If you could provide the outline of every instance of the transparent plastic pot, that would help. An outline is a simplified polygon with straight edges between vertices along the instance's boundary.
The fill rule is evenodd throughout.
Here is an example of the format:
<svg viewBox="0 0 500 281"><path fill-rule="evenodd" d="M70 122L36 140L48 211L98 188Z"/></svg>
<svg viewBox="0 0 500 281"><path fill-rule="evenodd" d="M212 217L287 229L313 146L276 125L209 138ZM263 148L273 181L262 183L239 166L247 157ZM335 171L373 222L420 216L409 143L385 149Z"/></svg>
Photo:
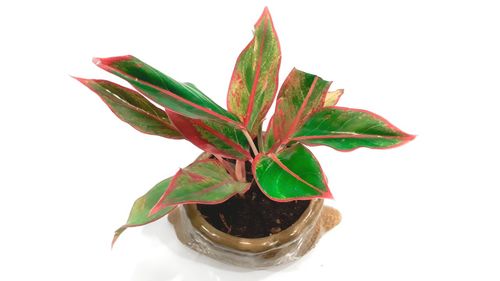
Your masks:
<svg viewBox="0 0 500 281"><path fill-rule="evenodd" d="M298 220L294 224L278 233L261 238L242 238L230 235L218 230L205 220L194 204L184 205L178 208L169 215L169 220L174 226L178 239L193 250L220 261L242 267L253 268L263 268L288 263L298 259L311 250L321 236L340 222L341 216L337 210L323 205L323 199L314 199Z"/></svg>

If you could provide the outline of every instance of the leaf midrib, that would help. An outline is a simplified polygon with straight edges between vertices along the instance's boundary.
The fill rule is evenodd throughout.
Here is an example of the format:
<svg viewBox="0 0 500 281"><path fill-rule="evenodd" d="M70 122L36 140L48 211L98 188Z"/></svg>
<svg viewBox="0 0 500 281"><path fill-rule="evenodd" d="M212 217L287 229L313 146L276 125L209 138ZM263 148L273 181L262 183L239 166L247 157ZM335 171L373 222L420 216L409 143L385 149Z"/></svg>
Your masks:
<svg viewBox="0 0 500 281"><path fill-rule="evenodd" d="M219 119L227 122L241 129L245 129L245 127L240 123L226 116L220 114L212 110L213 109L206 108L188 100L175 94L170 91L161 88L157 86L145 81L132 76L120 70L108 65L103 64L99 62L97 65L107 71L119 73L117 74L122 75L127 79L131 79L130 80L148 87L150 87L170 97L193 107L199 110L215 117ZM174 112L176 110L170 109Z"/></svg>
<svg viewBox="0 0 500 281"><path fill-rule="evenodd" d="M313 185L306 181L298 175L292 171L283 163L281 161L277 156L276 154L272 153L268 155L270 159L274 162L282 169L296 179L301 182L310 187L316 191L320 194L322 194L326 192L317 187Z"/></svg>

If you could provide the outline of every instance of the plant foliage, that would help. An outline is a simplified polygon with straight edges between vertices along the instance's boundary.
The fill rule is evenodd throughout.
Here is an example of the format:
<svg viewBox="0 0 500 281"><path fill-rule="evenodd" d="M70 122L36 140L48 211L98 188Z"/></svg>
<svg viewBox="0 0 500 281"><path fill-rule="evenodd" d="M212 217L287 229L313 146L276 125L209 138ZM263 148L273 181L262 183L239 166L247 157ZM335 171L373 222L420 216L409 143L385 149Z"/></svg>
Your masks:
<svg viewBox="0 0 500 281"><path fill-rule="evenodd" d="M324 145L340 151L349 151L362 147L381 149L395 147L412 140L414 136L405 133L378 115L367 111L335 106L344 90L327 91L332 83L317 76L294 68L281 86L277 98L274 112L266 130L262 132L262 124L278 91L278 77L281 59L280 44L267 7L255 25L254 36L238 57L229 85L227 101L227 110L218 105L191 83L181 83L132 56L126 56L94 59L94 63L101 68L126 80L134 89L127 88L109 81L75 78L96 93L119 118L141 132L173 139L186 139L207 153L171 177L160 182L134 203L127 222L116 231L113 243L126 228L147 224L164 216L181 204L196 203L215 204L223 202L238 193L243 194L251 186L244 178L245 161L251 162L254 179L263 192L274 201L307 200L314 198L332 198L326 179L317 160L305 146Z"/></svg>

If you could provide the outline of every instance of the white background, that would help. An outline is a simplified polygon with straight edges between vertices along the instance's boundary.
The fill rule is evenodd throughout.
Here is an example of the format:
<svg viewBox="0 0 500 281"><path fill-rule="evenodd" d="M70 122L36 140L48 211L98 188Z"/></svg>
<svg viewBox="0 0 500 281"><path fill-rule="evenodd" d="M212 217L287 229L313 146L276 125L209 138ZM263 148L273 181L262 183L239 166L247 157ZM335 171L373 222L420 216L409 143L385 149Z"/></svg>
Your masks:
<svg viewBox="0 0 500 281"><path fill-rule="evenodd" d="M324 1L198 1L123 1L5 1L0 4L0 80L1 84L0 193L1 228L0 235L0 280L303 280L309 279L354 280L500 280L500 196L499 165L500 25L499 8L491 1ZM141 134L118 120L95 95L68 75L118 80L93 65L90 58L132 54L179 80L192 82L223 106L229 80L237 55L251 38L253 25L266 5L270 8L282 47L281 82L293 66L334 81L334 88L345 88L345 93L339 105L370 110L383 116L405 131L418 135L415 141L397 149L380 151L362 149L349 153L342 153L326 148L313 148L323 166L336 200L329 202L343 213L343 222L324 237L313 251L300 261L288 266L259 271L250 271L220 264L197 254L179 244L166 220L126 231L111 252L110 245L113 231L125 221L133 201L155 184L189 163L200 151L190 143Z"/></svg>

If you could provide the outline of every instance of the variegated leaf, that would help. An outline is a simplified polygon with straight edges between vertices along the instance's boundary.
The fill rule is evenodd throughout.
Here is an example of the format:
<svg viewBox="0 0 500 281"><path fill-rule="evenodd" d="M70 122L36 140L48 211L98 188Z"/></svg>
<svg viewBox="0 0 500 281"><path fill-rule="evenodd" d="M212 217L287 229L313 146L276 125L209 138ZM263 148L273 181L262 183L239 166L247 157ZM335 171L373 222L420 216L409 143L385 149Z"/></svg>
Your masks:
<svg viewBox="0 0 500 281"><path fill-rule="evenodd" d="M175 206L168 206L162 209L158 209L154 215L149 215L152 209L164 193L170 184L173 178L171 177L162 181L154 186L151 190L136 200L133 205L128 218L127 223L116 230L113 238L112 245L116 242L119 237L127 228L132 227L141 226L150 223L159 219L167 214L175 208Z"/></svg>
<svg viewBox="0 0 500 281"><path fill-rule="evenodd" d="M250 187L250 183L242 183L231 177L218 160L212 159L208 159L195 162L187 167L178 171L172 180L170 184L156 204L150 211L150 215L154 216L163 209L180 204L191 203L215 204L223 202L236 194L244 192Z"/></svg>
<svg viewBox="0 0 500 281"><path fill-rule="evenodd" d="M114 114L122 120L141 132L154 135L157 135L168 138L179 139L183 136L179 133L163 110L158 108L137 92L106 80L75 78L97 94L108 106Z"/></svg>
<svg viewBox="0 0 500 281"><path fill-rule="evenodd" d="M194 119L186 117L172 111L166 111L173 123L179 130L185 138L206 152L213 154L220 155L227 158L243 160L247 160L251 159L248 142L242 131L224 123L208 120Z"/></svg>
<svg viewBox="0 0 500 281"><path fill-rule="evenodd" d="M266 151L274 152L281 146L286 145L291 139L293 135L300 127L307 118L307 116L323 107L325 96L331 82L326 81L317 76L298 70L294 68L289 75L283 84L278 95L275 112L271 119L266 133L265 142Z"/></svg>
<svg viewBox="0 0 500 281"><path fill-rule="evenodd" d="M232 76L228 92L228 97L227 104L229 111L237 115L248 130L252 137L256 136L260 126L272 103L276 93L278 84L278 74L281 58L281 53L278 38L273 26L271 16L266 8L260 18L255 25L254 37L238 57Z"/></svg>
<svg viewBox="0 0 500 281"><path fill-rule="evenodd" d="M136 58L132 56L121 56L123 57L100 58L95 58L94 63L105 70L110 72L124 79L137 89L155 102L171 110L183 115L193 118L208 120L224 121L236 127L244 128L238 118L218 105L190 83L180 83Z"/></svg>
<svg viewBox="0 0 500 281"><path fill-rule="evenodd" d="M388 148L401 145L413 139L415 136L407 134L402 131L381 117L373 113L363 110L338 107L326 107L311 115L303 125L293 136L292 140L297 141L309 145L325 145L341 151L349 151L360 147L377 148Z"/></svg>
<svg viewBox="0 0 500 281"><path fill-rule="evenodd" d="M324 105L325 107L330 106L335 106L338 102L341 96L343 95L344 91L343 89L338 89L334 91L332 91L327 93L325 98Z"/></svg>
<svg viewBox="0 0 500 281"><path fill-rule="evenodd" d="M326 179L319 164L310 151L301 144L297 143L277 153L259 154L255 159L253 163L253 171L256 181L261 189L267 196L276 201L288 201L300 199L325 198L331 198L332 196L328 188Z"/></svg>

